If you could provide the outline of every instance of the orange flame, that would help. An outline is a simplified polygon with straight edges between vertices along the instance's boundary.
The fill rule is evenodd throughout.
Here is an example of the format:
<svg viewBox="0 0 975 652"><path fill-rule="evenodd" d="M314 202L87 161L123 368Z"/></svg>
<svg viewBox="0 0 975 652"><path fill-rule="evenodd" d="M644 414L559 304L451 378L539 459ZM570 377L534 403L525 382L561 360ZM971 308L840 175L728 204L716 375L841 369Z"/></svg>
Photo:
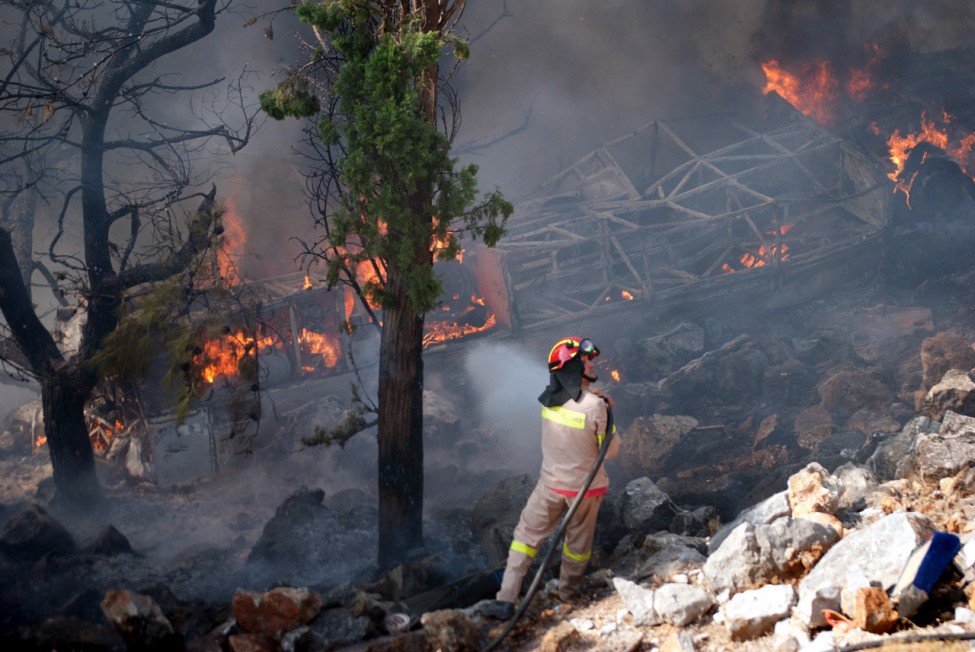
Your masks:
<svg viewBox="0 0 975 652"><path fill-rule="evenodd" d="M218 376L234 377L239 375L241 361L247 357L255 355L258 350L273 347L279 348L283 346L279 339L269 336L257 338L247 334L240 329L235 332L227 334L223 337L211 340L202 345L203 352L194 358L194 362L203 365L202 376L209 383L213 383Z"/></svg>
<svg viewBox="0 0 975 652"><path fill-rule="evenodd" d="M761 64L766 77L766 83L763 89L764 94L774 91L803 114L824 125L831 124L836 121L839 104L842 95L856 101L862 101L879 88L885 88L886 84L875 81L875 72L887 55L879 44L873 43L865 47L869 58L863 66L841 70L837 75L831 63L825 60L810 60L787 70L775 59L770 59Z"/></svg>
<svg viewBox="0 0 975 652"><path fill-rule="evenodd" d="M95 453L103 453L108 451L114 438L125 430L125 426L122 421L115 419L114 424L99 416L86 415L86 423L92 448ZM33 453L37 454L38 450L47 444L48 439L46 435L40 434L33 441Z"/></svg>
<svg viewBox="0 0 975 652"><path fill-rule="evenodd" d="M896 169L888 175L890 179L900 184L899 178L903 171L906 162L911 150L921 142L927 142L943 149L947 148L948 140L947 134L936 126L933 120L928 120L926 113L921 114L921 131L916 133L901 135L900 130L896 129L887 141L891 161Z"/></svg>
<svg viewBox="0 0 975 652"><path fill-rule="evenodd" d="M610 373L611 377L617 382L619 382L621 377L619 371L614 369Z"/></svg>
<svg viewBox="0 0 975 652"><path fill-rule="evenodd" d="M423 338L423 346L425 347L464 337L471 334L488 330L494 327L497 322L495 313L489 311L486 320L480 325L461 323L463 319L479 308L486 308L486 301L474 294L470 299L470 303L458 317L456 321L432 322L427 322Z"/></svg>
<svg viewBox="0 0 975 652"><path fill-rule="evenodd" d="M441 253L449 246L453 243L454 236L448 232L444 238L438 238L435 234L432 238L431 250L434 256L434 260L443 260ZM457 262L462 262L464 250L460 249L456 258ZM433 217L433 222L435 228L438 224L438 218Z"/></svg>
<svg viewBox="0 0 975 652"><path fill-rule="evenodd" d="M754 253L747 251L739 256L738 262L746 268L753 268L763 266L774 260L785 261L790 257L789 246L784 243L771 243L767 249L765 245L760 245ZM782 225L779 229L766 232L765 235L772 236L785 235L793 228L794 224ZM731 273L737 270L728 263L723 263L720 268L723 273Z"/></svg>
<svg viewBox="0 0 975 652"><path fill-rule="evenodd" d="M772 259L777 258L782 261L787 260L790 254L788 253L789 247L784 244L781 245L771 244L767 250L764 245L760 245L757 251L757 255L747 252L743 253L739 258L739 262L747 268L759 267L767 264Z"/></svg>
<svg viewBox="0 0 975 652"><path fill-rule="evenodd" d="M299 336L299 342L303 351L306 351L312 355L320 356L322 362L326 368L331 368L335 367L341 356L341 346L337 337L329 336L311 331L303 328ZM305 367L306 371L311 369Z"/></svg>
<svg viewBox="0 0 975 652"><path fill-rule="evenodd" d="M803 65L798 75L791 73L783 69L777 60L771 59L761 64L766 77L766 83L762 93L776 92L798 110L821 124L831 124L835 119L834 107L839 96L837 80L833 73L829 62L820 60Z"/></svg>
<svg viewBox="0 0 975 652"><path fill-rule="evenodd" d="M903 135L897 128L887 140L889 157L895 169L887 175L895 184L895 192L901 189L910 200L910 190L916 175L916 171L908 178L904 178L905 174L904 168L912 150L921 143L928 143L944 151L951 159L955 161L968 176L972 176L973 163L972 156L975 145L975 133L970 133L953 143L948 126L953 120L953 116L942 111L941 125L934 119L929 119L926 112L922 112L920 131ZM879 134L879 128L875 128L875 132Z"/></svg>

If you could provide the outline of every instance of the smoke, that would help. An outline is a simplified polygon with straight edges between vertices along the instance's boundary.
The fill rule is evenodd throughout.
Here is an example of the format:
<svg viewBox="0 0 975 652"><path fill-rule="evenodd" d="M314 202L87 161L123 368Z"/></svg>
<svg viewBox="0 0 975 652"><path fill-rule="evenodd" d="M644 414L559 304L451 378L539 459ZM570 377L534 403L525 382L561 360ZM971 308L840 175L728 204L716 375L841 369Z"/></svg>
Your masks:
<svg viewBox="0 0 975 652"><path fill-rule="evenodd" d="M974 5L958 0L918 3L910 0L814 1L769 0L656 2L561 0L539 0L529 3L486 1L470 3L464 17L472 39L471 54L455 81L460 91L464 122L457 144L460 148L501 139L487 149L469 151L464 157L479 165L482 188L500 187L510 199L522 197L593 149L652 120L752 110L761 99L765 80L759 63L776 56L781 62L811 56L858 65L873 54L865 47L874 42L891 50L931 51L967 45ZM507 7L509 14L484 31Z"/></svg>
<svg viewBox="0 0 975 652"><path fill-rule="evenodd" d="M530 353L517 344L485 343L473 349L465 358L465 368L470 378L471 386L478 401L481 422L490 428L495 438L490 447L500 455L496 462L502 467L518 472L536 473L541 460L540 446L541 412L537 397L546 386L549 377L541 355Z"/></svg>

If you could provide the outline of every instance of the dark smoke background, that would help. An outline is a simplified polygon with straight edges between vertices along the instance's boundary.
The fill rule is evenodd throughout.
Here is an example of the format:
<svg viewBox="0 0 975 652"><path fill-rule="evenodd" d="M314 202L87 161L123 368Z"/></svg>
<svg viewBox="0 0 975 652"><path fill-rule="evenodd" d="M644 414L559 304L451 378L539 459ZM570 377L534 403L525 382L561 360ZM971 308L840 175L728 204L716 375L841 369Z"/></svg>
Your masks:
<svg viewBox="0 0 975 652"><path fill-rule="evenodd" d="M540 0L506 3L511 16L498 22L483 37L477 29L498 16L503 2L472 2L464 15L474 41L470 60L464 64L459 80L465 124L458 144L501 136L528 121L523 131L470 158L481 165L482 187L500 186L511 198L519 198L597 146L654 120L690 115L757 110L765 80L759 63L775 56L784 64L814 56L849 65L861 62L870 43L922 52L966 45L970 38L975 6L963 0L942 0L920 3L907 0L829 1L809 2L742 0L727 2L692 0L679 2L639 1Z"/></svg>
<svg viewBox="0 0 975 652"><path fill-rule="evenodd" d="M824 1L808 2L737 0L732 2L635 0L476 0L469 3L460 23L472 42L471 58L462 64L453 82L460 94L463 124L454 146L462 161L478 163L482 191L498 187L515 202L592 149L656 119L760 111L764 78L760 62L776 57L784 66L813 56L848 65L859 65L874 51L866 46L876 43L889 52L938 50L966 45L975 16L975 5L963 0L938 0L922 3L906 0ZM301 139L300 121L266 121L251 145L233 158L220 194L231 198L249 228L249 246L239 264L252 277L259 278L297 271L300 248L291 238L310 238L310 212L303 198L302 176L306 162L293 151ZM301 59L295 36L308 31L287 13L244 27L247 18L281 5L273 0L265 0L247 12L226 18L218 27L217 46L207 48L205 68L221 68L230 74L244 63L257 74L250 80L255 94L271 86L285 68ZM200 62L190 53L190 69ZM896 57L890 56L890 67L899 65ZM906 76L919 71L895 70Z"/></svg>

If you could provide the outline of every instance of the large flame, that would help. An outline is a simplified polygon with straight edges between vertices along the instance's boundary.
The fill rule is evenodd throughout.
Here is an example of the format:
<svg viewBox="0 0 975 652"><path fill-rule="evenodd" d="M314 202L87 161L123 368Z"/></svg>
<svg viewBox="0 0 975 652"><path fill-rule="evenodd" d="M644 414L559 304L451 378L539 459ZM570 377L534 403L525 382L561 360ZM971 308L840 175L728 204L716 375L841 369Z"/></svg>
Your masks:
<svg viewBox="0 0 975 652"><path fill-rule="evenodd" d="M799 111L822 125L829 125L837 121L841 99L845 97L855 101L863 101L879 89L885 88L886 84L877 80L877 71L887 55L879 44L873 43L865 47L864 57L867 61L858 67L838 67L824 59L813 59L796 64L787 69L777 59L771 58L761 64L766 77L766 83L763 89L764 94L774 91Z"/></svg>
<svg viewBox="0 0 975 652"><path fill-rule="evenodd" d="M497 325L496 316L486 305L485 300L475 295L471 295L469 304L461 313L457 315L455 320L434 322L428 321L425 325L425 331L423 337L423 346L427 347L436 344L461 338L471 334L488 330ZM469 319L474 316L475 311L483 312L487 317L480 323L470 323Z"/></svg>
<svg viewBox="0 0 975 652"><path fill-rule="evenodd" d="M303 351L311 355L320 357L322 364L327 368L333 368L337 365L341 355L342 348L337 336L331 336L319 333L303 328L299 336L299 342Z"/></svg>
<svg viewBox="0 0 975 652"><path fill-rule="evenodd" d="M283 349L284 343L279 337L272 335L256 337L240 329L206 342L202 347L202 352L193 360L202 367L201 375L206 382L212 383L219 377L235 378L239 376L242 361L272 349ZM302 372L312 372L334 368L339 362L342 356L342 348L338 335L328 335L316 332L307 328L302 328L298 336L298 343L302 356Z"/></svg>
<svg viewBox="0 0 975 652"><path fill-rule="evenodd" d="M281 348L283 345L280 340L272 336L258 337L245 333L242 328L218 338L212 339L202 345L202 353L194 357L194 361L202 367L201 373L206 382L212 383L220 376L235 377L239 375L241 361L248 357L252 357L259 353L260 349L267 349L273 347Z"/></svg>
<svg viewBox="0 0 975 652"><path fill-rule="evenodd" d="M777 60L771 59L761 64L766 77L766 83L762 93L776 92L798 110L821 124L830 124L836 119L835 110L837 100L839 96L839 85L829 62L820 60L804 64L798 72L793 73L783 69Z"/></svg>
<svg viewBox="0 0 975 652"><path fill-rule="evenodd" d="M460 312L448 305L441 306L444 312L454 312L453 319L448 318L426 321L423 339L424 347L464 337L471 334L488 330L497 325L497 319L482 297L475 294ZM355 270L357 284L363 288L368 284L381 285L381 281L371 261L367 260L358 263ZM434 261L442 260L442 252L454 243L455 236L448 232L444 238L431 237L431 251ZM347 324L356 309L356 294L350 287L346 287L343 296L343 300ZM453 260L463 265L464 249L460 249ZM378 311L382 308L379 303L367 300L371 309ZM388 230L384 222L380 221L379 225L381 233L385 234ZM452 298L455 303L462 298L455 294ZM438 219L433 217L435 227ZM481 315L485 316L483 320L478 319Z"/></svg>
<svg viewBox="0 0 975 652"><path fill-rule="evenodd" d="M919 131L902 134L899 129L895 129L892 135L887 140L890 160L894 168L888 175L891 180L895 182L895 191L903 191L909 200L911 187L918 170L912 170L909 174L905 174L905 165L913 149L921 143L927 143L944 151L951 159L955 161L968 176L973 177L973 146L975 146L975 133L970 133L958 139L952 139L950 125L955 118L943 110L940 119L929 118L926 112L921 113L921 127ZM879 127L874 126L874 131L879 134Z"/></svg>

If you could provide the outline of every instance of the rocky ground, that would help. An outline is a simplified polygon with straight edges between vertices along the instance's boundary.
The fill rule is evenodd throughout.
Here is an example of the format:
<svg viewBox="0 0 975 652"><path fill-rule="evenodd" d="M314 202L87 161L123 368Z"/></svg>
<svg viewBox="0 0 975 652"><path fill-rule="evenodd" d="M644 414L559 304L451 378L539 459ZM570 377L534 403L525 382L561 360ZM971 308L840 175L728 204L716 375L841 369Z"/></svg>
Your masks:
<svg viewBox="0 0 975 652"><path fill-rule="evenodd" d="M896 290L869 283L778 315L670 322L652 333L606 335L603 362L622 367L623 381L610 385L625 451L610 467L615 489L601 512L600 535L584 600L562 605L544 588L499 650L815 650L815 636L834 629L799 621L800 634L735 635L723 613L732 598L765 586L792 586L801 601L803 578L819 557L882 517L907 511L925 515L924 530L968 535L975 513L972 480L963 466L945 463L967 459L966 422L950 433L940 431L947 411L970 415L966 371L973 367L975 279L970 271ZM491 589L471 588L412 633L390 637L387 617L439 602L428 591L499 562L536 467L531 447L516 450L502 431L511 430L525 441L524 426L499 425L501 411L477 411L477 424L465 420L465 384L451 371L431 374L427 402L429 436L427 549L413 564L382 577L374 569L375 505L371 490L375 443L353 440L345 451L299 450L295 421L323 421L334 405L285 413L286 431L277 431L225 465L217 476L173 487L128 476L115 466L104 470L106 505L96 516L30 511L51 499L50 462L8 427L0 439L0 520L4 521L0 629L5 641L58 649L122 649L125 637L108 625L102 603L112 588L115 602L138 612L139 596L150 596L170 625L197 649L245 649L245 641L274 649L279 644L247 637L237 589L261 595L278 587L305 587L315 594L290 597L318 615L290 639L290 649L476 649L490 641L505 625L480 601ZM705 560L722 557L713 545L742 510L785 494L793 478L814 462L828 471L819 483L837 498L820 512L809 549L784 544L780 557L805 560L774 569L731 567L709 577ZM949 571L925 607L882 635L890 639L910 632L967 633L966 574ZM676 586L699 587L711 602L695 615L642 616L622 578L649 592ZM30 512L50 528L27 555L17 552L13 517ZM850 645L878 635L838 631L832 645ZM792 512L751 524L768 539L776 518L796 519ZM910 535L893 547L904 558L917 543ZM838 471L845 466L870 472L856 481ZM525 389L500 399L512 405L524 402ZM749 579L714 591L737 573ZM503 363L512 384L521 372ZM950 368L961 372L939 391ZM846 537L824 535L838 523ZM791 537L807 526L790 525Z"/></svg>

